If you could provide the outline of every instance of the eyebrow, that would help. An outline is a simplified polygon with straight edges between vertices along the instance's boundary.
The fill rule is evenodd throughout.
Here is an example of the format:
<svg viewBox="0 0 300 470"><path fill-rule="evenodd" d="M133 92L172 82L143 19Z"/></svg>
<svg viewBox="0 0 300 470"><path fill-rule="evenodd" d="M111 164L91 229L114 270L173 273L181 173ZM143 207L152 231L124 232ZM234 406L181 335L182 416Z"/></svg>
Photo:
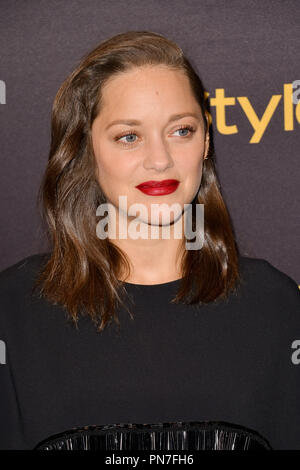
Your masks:
<svg viewBox="0 0 300 470"><path fill-rule="evenodd" d="M142 122L138 120L130 119L118 119L120 120L115 120L106 126L105 130L107 130L112 126L118 124L125 124L129 126L138 125L142 125ZM199 114L191 112L186 112L188 113L175 114L171 115L168 121L168 123L178 120L185 117L190 116L194 117L199 120Z"/></svg>

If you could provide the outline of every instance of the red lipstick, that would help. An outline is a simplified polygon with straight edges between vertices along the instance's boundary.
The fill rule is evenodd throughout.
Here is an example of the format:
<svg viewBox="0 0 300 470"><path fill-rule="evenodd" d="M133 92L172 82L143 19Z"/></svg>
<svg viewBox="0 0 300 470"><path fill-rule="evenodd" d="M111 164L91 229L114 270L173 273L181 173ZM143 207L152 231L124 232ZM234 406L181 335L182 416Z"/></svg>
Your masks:
<svg viewBox="0 0 300 470"><path fill-rule="evenodd" d="M147 181L140 184L135 187L140 190L144 193L148 195L157 196L169 194L175 191L177 188L180 182L177 180L171 179L167 179L169 180L155 181Z"/></svg>

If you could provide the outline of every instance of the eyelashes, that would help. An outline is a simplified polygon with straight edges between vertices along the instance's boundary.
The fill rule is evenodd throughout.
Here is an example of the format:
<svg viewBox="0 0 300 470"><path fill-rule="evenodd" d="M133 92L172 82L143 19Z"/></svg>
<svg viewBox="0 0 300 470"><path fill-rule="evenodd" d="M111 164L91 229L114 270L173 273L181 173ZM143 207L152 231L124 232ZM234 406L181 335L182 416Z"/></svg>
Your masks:
<svg viewBox="0 0 300 470"><path fill-rule="evenodd" d="M121 138L129 136L134 135L138 136L138 132L134 130L127 132L119 135L114 138L114 142L115 141L119 144L125 147L129 147L135 144L138 141L129 142L125 142L120 140ZM196 131L196 130L193 126L189 125L183 125L179 127L173 132L176 132L180 130L187 130L191 133L190 134L185 136L180 136L183 138L190 138Z"/></svg>

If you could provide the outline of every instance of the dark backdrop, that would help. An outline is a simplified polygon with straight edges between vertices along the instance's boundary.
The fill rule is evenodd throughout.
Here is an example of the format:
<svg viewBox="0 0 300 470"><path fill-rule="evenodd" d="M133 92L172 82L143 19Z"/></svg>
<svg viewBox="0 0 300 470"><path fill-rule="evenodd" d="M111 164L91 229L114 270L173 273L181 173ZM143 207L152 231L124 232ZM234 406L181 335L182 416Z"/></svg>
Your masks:
<svg viewBox="0 0 300 470"><path fill-rule="evenodd" d="M1 240L0 270L31 254L44 251L46 246L36 202L38 187L47 162L50 139L50 116L53 99L62 82L78 63L83 55L104 39L128 30L149 30L162 33L180 45L198 71L208 92L211 106L217 169L224 196L232 217L237 238L242 254L265 259L300 283L299 199L300 164L299 159L300 137L300 104L292 104L292 83L300 77L299 4L297 0L250 1L144 0L30 0L24 1L0 0L0 41L1 47L0 80L1 216L0 232ZM222 93L230 99L225 105L225 123L222 119ZM264 120L258 127L255 123L255 115L260 122L266 110Z"/></svg>

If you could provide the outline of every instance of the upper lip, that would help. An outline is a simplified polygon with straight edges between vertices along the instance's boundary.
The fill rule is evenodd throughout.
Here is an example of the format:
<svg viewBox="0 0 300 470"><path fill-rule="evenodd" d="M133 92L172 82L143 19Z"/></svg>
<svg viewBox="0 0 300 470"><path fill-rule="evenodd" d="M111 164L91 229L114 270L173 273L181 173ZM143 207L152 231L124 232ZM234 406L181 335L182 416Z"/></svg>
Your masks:
<svg viewBox="0 0 300 470"><path fill-rule="evenodd" d="M165 179L167 180L157 181L152 180L141 183L135 187L160 187L170 185L177 183L179 183L179 181L175 179Z"/></svg>

